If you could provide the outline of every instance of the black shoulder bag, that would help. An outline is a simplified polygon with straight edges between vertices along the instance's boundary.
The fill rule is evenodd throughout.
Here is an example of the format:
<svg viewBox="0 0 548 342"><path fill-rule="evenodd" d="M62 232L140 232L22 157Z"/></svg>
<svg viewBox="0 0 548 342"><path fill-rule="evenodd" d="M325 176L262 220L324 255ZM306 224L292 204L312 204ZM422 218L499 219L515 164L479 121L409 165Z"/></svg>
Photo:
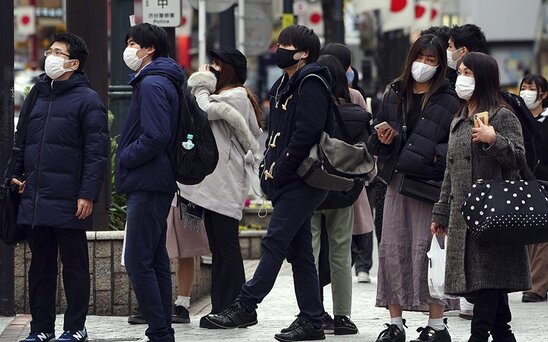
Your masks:
<svg viewBox="0 0 548 342"><path fill-rule="evenodd" d="M441 181L437 181L425 179L405 174L402 174L401 180L398 191L402 195L416 199L428 203L436 203L439 199L441 191ZM407 116L407 112L403 101L402 104L402 115L403 119L402 136L402 143L404 146L407 139L407 128L406 124Z"/></svg>
<svg viewBox="0 0 548 342"><path fill-rule="evenodd" d="M17 226L17 213L20 196L18 192L18 187L12 185L11 181L15 168L17 162L22 155L24 148L24 143L30 114L36 102L38 95L36 88L34 86L29 93L20 113L17 129L17 133L10 158L6 166L2 182L0 185L0 238L6 245L14 245L26 239L25 232L22 228Z"/></svg>

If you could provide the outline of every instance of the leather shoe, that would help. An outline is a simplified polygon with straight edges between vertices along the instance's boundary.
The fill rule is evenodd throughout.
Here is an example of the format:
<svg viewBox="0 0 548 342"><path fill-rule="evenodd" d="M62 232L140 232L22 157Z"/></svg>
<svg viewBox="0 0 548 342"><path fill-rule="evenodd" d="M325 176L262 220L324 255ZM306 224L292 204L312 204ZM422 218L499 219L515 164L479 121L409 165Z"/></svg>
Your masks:
<svg viewBox="0 0 548 342"><path fill-rule="evenodd" d="M443 329L445 330L437 331L429 326L424 327L426 328L418 328L417 330L420 334L417 339L410 341L413 342L451 342L451 338L447 328Z"/></svg>
<svg viewBox="0 0 548 342"><path fill-rule="evenodd" d="M356 326L348 316L339 315L335 315L334 318L334 334L337 335L349 335L356 334L358 333L358 329Z"/></svg>
<svg viewBox="0 0 548 342"><path fill-rule="evenodd" d="M236 328L242 328L250 326L257 324L257 314L255 310L249 312L241 306L239 302L235 302L221 312L217 314L210 314L206 316L206 320L213 325L223 329Z"/></svg>
<svg viewBox="0 0 548 342"><path fill-rule="evenodd" d="M325 339L325 335L322 328L315 328L312 323L299 318L293 323L296 323L294 328L284 333L275 334L275 339L282 342L297 341L324 340Z"/></svg>
<svg viewBox="0 0 548 342"><path fill-rule="evenodd" d="M546 298L544 298L533 292L523 292L522 298L522 302L539 302L546 301Z"/></svg>

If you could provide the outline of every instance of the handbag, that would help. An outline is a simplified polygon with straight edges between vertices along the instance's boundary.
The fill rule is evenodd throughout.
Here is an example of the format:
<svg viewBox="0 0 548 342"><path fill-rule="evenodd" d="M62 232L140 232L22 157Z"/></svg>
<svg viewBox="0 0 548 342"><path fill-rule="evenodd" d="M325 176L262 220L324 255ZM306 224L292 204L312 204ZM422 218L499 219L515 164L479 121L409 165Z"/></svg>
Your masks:
<svg viewBox="0 0 548 342"><path fill-rule="evenodd" d="M331 104L335 118L338 122L344 140L331 137L328 133L322 132L319 142L311 148L308 155L299 166L296 173L309 185L316 188L333 191L347 191L354 187L357 178L364 178L375 168L375 161L372 155L369 153L365 142L359 142L355 144L348 144L343 140L350 141L350 135L346 127L332 95L331 96ZM319 78L330 92L330 88L321 77L314 75Z"/></svg>
<svg viewBox="0 0 548 342"><path fill-rule="evenodd" d="M405 174L403 174L400 182L398 192L403 195L409 197L425 202L430 203L436 203L439 199L441 191L441 181L429 180L416 177Z"/></svg>
<svg viewBox="0 0 548 342"><path fill-rule="evenodd" d="M472 237L477 240L479 244L489 245L496 244L507 244L518 245L544 243L548 241L548 192L536 179L523 159L520 166L524 173L523 180L502 180L502 168L498 168L493 180L478 179L473 185L462 207L461 213Z"/></svg>
<svg viewBox="0 0 548 342"><path fill-rule="evenodd" d="M4 172L3 176L3 181L0 185L0 238L6 245L14 245L26 239L25 230L21 227L17 225L17 213L20 196L18 189L10 184L13 173L18 159L23 149L26 132L28 125L28 118L38 96L38 92L34 86L29 93L21 110L17 127L17 133L11 155Z"/></svg>

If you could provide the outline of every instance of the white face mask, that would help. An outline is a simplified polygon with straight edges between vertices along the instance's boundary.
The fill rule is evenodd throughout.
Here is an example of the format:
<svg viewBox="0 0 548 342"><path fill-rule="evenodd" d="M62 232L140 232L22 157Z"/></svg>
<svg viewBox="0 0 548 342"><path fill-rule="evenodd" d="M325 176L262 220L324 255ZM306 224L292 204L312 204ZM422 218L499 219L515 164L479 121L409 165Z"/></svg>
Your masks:
<svg viewBox="0 0 548 342"><path fill-rule="evenodd" d="M124 61L129 68L134 71L138 71L141 66L144 58L139 58L136 53L140 50L139 49L131 47L126 47L123 53L123 57Z"/></svg>
<svg viewBox="0 0 548 342"><path fill-rule="evenodd" d="M437 70L437 66L433 66L420 62L417 61L413 62L411 70L412 76L416 82L422 83L431 80L435 74Z"/></svg>
<svg viewBox="0 0 548 342"><path fill-rule="evenodd" d="M50 55L46 57L45 64L45 71L47 76L54 80L58 78L67 72L74 71L72 68L65 68L64 63L70 61L57 56Z"/></svg>
<svg viewBox="0 0 548 342"><path fill-rule="evenodd" d="M542 101L542 98L537 101L537 92L535 91L527 90L523 90L521 91L520 92L520 97L522 97L528 109L532 110L533 109L539 106L539 105Z"/></svg>
<svg viewBox="0 0 548 342"><path fill-rule="evenodd" d="M447 56L447 63L449 68L456 70L457 68L457 64L460 57L455 60L453 60L453 54L458 53L456 52L460 50L458 49L454 51L452 51L446 50Z"/></svg>
<svg viewBox="0 0 548 342"><path fill-rule="evenodd" d="M471 97L474 92L475 86L475 79L472 77L461 75L457 77L455 85L455 89L458 96L462 99L468 101Z"/></svg>

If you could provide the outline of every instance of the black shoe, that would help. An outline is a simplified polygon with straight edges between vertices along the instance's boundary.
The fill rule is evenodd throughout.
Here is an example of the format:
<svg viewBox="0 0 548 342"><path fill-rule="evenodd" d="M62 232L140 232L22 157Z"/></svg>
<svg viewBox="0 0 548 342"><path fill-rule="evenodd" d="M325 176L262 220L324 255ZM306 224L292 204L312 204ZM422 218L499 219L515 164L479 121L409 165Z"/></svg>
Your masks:
<svg viewBox="0 0 548 342"><path fill-rule="evenodd" d="M206 320L210 323L220 328L226 329L233 328L242 328L250 326L257 324L257 314L255 310L249 312L241 306L239 302L235 302L225 309L218 314L210 314L206 316Z"/></svg>
<svg viewBox="0 0 548 342"><path fill-rule="evenodd" d="M188 309L181 305L173 305L172 323L190 323L189 313Z"/></svg>
<svg viewBox="0 0 548 342"><path fill-rule="evenodd" d="M531 292L523 292L522 298L522 302L530 303L531 302L539 302L546 301L546 298L544 298L535 293Z"/></svg>
<svg viewBox="0 0 548 342"><path fill-rule="evenodd" d="M25 339L18 341L21 342L43 342L52 341L55 337L54 333L35 332L31 332Z"/></svg>
<svg viewBox="0 0 548 342"><path fill-rule="evenodd" d="M401 330L396 324L384 324L387 328L380 333L376 341L377 342L405 342L406 337L405 330ZM405 320L403 320L403 323L405 327Z"/></svg>
<svg viewBox="0 0 548 342"><path fill-rule="evenodd" d="M298 327L302 319L299 317L298 317L286 328L281 329L280 333L286 333Z"/></svg>
<svg viewBox="0 0 548 342"><path fill-rule="evenodd" d="M348 316L339 315L335 315L334 320L334 334L337 335L349 335L356 334L358 333L358 329Z"/></svg>
<svg viewBox="0 0 548 342"><path fill-rule="evenodd" d="M434 330L431 326L426 326L425 328L419 327L417 330L420 334L417 339L410 341L413 342L451 342L451 338L447 328L443 330L439 331Z"/></svg>
<svg viewBox="0 0 548 342"><path fill-rule="evenodd" d="M210 322L209 321L207 318L208 315L200 317L199 326L200 328L211 329L222 329L222 328L217 326Z"/></svg>
<svg viewBox="0 0 548 342"><path fill-rule="evenodd" d="M141 314L139 309L137 309L134 315L130 315L128 318L128 323L131 324L147 324L146 320L144 318Z"/></svg>
<svg viewBox="0 0 548 342"><path fill-rule="evenodd" d="M335 330L335 322L331 316L326 312L324 312L321 317L322 325L322 329L324 330L324 334L334 334Z"/></svg>
<svg viewBox="0 0 548 342"><path fill-rule="evenodd" d="M300 341L321 340L325 340L325 335L323 329L321 328L318 329L314 327L312 323L309 322L302 319L297 319L297 326L291 330L284 333L275 334L275 339L279 341L285 342L290 341Z"/></svg>

